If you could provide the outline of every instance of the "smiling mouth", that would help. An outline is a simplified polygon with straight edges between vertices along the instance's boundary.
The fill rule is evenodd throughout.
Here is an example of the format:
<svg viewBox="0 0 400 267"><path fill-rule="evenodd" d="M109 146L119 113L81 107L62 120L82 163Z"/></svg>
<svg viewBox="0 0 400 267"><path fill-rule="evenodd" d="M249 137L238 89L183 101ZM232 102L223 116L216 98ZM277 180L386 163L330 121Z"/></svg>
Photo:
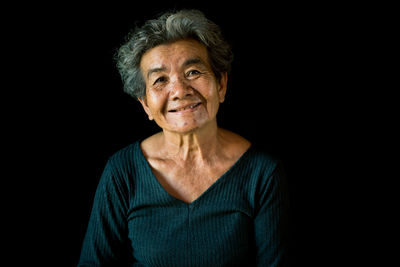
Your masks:
<svg viewBox="0 0 400 267"><path fill-rule="evenodd" d="M176 109L172 109L167 112L178 112L191 111L198 107L200 104L201 106L201 102L192 104L182 107Z"/></svg>

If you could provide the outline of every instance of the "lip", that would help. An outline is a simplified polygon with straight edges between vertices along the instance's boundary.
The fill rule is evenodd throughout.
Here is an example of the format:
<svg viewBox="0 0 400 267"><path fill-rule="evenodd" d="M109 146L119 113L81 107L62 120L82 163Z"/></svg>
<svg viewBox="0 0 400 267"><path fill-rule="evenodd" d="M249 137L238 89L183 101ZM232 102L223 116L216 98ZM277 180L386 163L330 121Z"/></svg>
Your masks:
<svg viewBox="0 0 400 267"><path fill-rule="evenodd" d="M196 103L192 103L175 107L168 110L169 113L178 114L183 113L192 112L198 108L202 103L200 102L194 102Z"/></svg>

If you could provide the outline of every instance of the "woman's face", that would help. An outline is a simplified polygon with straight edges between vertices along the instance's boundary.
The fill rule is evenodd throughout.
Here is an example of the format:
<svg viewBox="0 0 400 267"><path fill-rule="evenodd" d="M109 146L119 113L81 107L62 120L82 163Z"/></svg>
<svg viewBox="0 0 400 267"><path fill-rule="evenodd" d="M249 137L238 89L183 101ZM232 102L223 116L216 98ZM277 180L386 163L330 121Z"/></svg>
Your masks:
<svg viewBox="0 0 400 267"><path fill-rule="evenodd" d="M207 49L200 43L194 40L189 39L187 40L181 40L168 44L159 45L149 50L142 56L141 63L141 69L146 85L146 97L139 100L150 119L154 119L157 124L164 130L181 133L187 133L205 126L212 122L216 122L216 116L219 106L224 100L226 91L227 79L226 72L218 82L209 63Z"/></svg>

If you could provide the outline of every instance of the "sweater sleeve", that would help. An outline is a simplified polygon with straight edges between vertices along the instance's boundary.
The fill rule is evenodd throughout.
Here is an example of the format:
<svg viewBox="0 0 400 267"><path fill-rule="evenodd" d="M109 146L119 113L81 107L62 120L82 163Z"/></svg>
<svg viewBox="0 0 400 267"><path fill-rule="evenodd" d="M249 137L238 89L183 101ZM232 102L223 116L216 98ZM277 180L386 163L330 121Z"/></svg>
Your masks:
<svg viewBox="0 0 400 267"><path fill-rule="evenodd" d="M123 183L121 178L114 174L112 165L109 160L104 170L97 188L92 209L86 234L83 243L78 267L95 266L123 266L131 254L130 249L131 247L129 242L126 216L128 207L128 192L126 184Z"/></svg>
<svg viewBox="0 0 400 267"><path fill-rule="evenodd" d="M288 235L288 209L289 205L286 179L283 168L281 163L278 163L272 173L267 179L263 179L263 183L259 185L259 200L257 213L255 219L255 233L257 260L257 266L279 267L288 265L287 247Z"/></svg>

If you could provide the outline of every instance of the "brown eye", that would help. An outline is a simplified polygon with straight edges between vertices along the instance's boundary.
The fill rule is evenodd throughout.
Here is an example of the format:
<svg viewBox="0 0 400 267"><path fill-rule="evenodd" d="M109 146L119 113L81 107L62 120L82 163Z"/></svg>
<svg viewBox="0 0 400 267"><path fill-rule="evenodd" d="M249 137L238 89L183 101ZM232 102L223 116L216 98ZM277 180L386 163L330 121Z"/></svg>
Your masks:
<svg viewBox="0 0 400 267"><path fill-rule="evenodd" d="M187 76L190 76L199 74L201 73L197 70L191 70L187 72Z"/></svg>
<svg viewBox="0 0 400 267"><path fill-rule="evenodd" d="M158 83L162 83L166 81L167 80L166 77L162 76L162 77L157 78L153 84L154 85Z"/></svg>

